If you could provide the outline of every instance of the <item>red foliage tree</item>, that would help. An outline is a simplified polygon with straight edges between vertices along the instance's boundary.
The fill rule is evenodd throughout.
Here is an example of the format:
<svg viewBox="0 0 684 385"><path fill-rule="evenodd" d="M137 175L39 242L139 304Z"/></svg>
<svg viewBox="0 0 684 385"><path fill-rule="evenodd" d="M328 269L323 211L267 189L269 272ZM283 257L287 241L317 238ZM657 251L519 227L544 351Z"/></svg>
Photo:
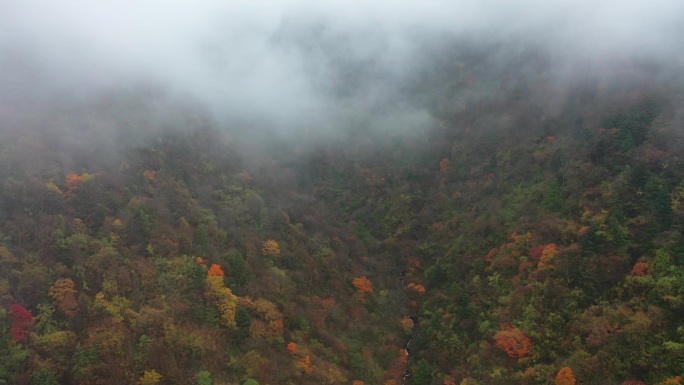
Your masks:
<svg viewBox="0 0 684 385"><path fill-rule="evenodd" d="M540 244L534 246L530 248L529 252L529 256L534 260L538 262L540 260L546 246L547 245Z"/></svg>
<svg viewBox="0 0 684 385"><path fill-rule="evenodd" d="M631 271L633 275L642 276L644 276L650 274L651 272L650 266L646 262L642 261L638 261L633 267Z"/></svg>
<svg viewBox="0 0 684 385"><path fill-rule="evenodd" d="M16 342L21 342L26 336L28 334L27 329L33 319L33 315L25 308L21 305L16 303L10 306L10 313L12 316L12 321L10 327L10 333Z"/></svg>

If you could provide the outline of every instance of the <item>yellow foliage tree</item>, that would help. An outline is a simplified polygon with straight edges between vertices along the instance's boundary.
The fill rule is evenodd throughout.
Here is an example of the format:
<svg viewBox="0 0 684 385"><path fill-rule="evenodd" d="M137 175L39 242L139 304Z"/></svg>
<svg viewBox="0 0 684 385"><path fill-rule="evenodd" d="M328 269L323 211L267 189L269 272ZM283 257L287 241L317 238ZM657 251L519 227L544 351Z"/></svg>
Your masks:
<svg viewBox="0 0 684 385"><path fill-rule="evenodd" d="M236 326L235 316L238 303L238 297L234 295L230 289L224 286L223 281L223 276L220 275L208 274L206 280L205 297L217 307L224 325L231 328Z"/></svg>
<svg viewBox="0 0 684 385"><path fill-rule="evenodd" d="M279 245L275 240L269 239L263 243L262 248L262 253L264 256L275 257L279 256L281 252Z"/></svg>
<svg viewBox="0 0 684 385"><path fill-rule="evenodd" d="M138 384L141 385L155 385L160 383L161 381L162 376L155 370L151 370L149 371L145 371L141 377L139 379Z"/></svg>

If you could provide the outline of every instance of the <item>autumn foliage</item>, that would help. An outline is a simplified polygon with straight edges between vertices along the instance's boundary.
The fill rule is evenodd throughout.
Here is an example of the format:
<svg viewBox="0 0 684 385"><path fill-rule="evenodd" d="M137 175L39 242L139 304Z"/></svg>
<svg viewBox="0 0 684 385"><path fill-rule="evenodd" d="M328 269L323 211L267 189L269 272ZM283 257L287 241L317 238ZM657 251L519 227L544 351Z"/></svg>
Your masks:
<svg viewBox="0 0 684 385"><path fill-rule="evenodd" d="M156 171L154 170L145 170L143 173L143 175L147 180L152 181L155 179L156 175Z"/></svg>
<svg viewBox="0 0 684 385"><path fill-rule="evenodd" d="M305 373L309 374L312 372L313 368L311 361L310 355L306 355L306 356L299 360L298 364L299 368L303 370Z"/></svg>
<svg viewBox="0 0 684 385"><path fill-rule="evenodd" d="M220 265L216 264L212 264L208 272L208 276L214 276L223 277L226 275L225 274Z"/></svg>
<svg viewBox="0 0 684 385"><path fill-rule="evenodd" d="M410 283L406 286L406 290L410 292L414 292L420 295L421 295L425 294L426 290L424 286L420 284L414 283Z"/></svg>
<svg viewBox="0 0 684 385"><path fill-rule="evenodd" d="M643 276L647 275L651 273L651 269L648 263L643 261L638 261L633 267L631 271L633 275L639 276Z"/></svg>
<svg viewBox="0 0 684 385"><path fill-rule="evenodd" d="M279 256L281 252L279 245L275 240L269 239L264 242L262 246L262 254L266 256L272 256L270 257Z"/></svg>
<svg viewBox="0 0 684 385"><path fill-rule="evenodd" d="M155 370L152 370L148 371L144 371L143 375L139 378L138 384L141 385L154 385L159 384L162 378L161 374L160 374Z"/></svg>
<svg viewBox="0 0 684 385"><path fill-rule="evenodd" d="M659 383L658 385L665 384L670 384L681 385L682 383L682 376L674 376L676 377L668 378Z"/></svg>
<svg viewBox="0 0 684 385"><path fill-rule="evenodd" d="M542 251L538 266L540 269L553 267L553 262L558 252L557 246L554 242L545 246Z"/></svg>
<svg viewBox="0 0 684 385"><path fill-rule="evenodd" d="M356 294L359 301L363 303L365 300L365 294L368 293L373 292L372 282L364 276L360 277L354 278L352 282L354 286L357 290Z"/></svg>
<svg viewBox="0 0 684 385"><path fill-rule="evenodd" d="M29 311L20 304L15 303L10 306L10 313L12 317L12 321L10 325L10 333L13 338L16 342L20 342L28 335L27 329L33 320L33 316L30 311Z"/></svg>
<svg viewBox="0 0 684 385"><path fill-rule="evenodd" d="M508 355L513 358L522 358L530 352L531 340L520 330L511 326L504 325L502 330L496 333L494 337L497 346Z"/></svg>
<svg viewBox="0 0 684 385"><path fill-rule="evenodd" d="M562 367L557 374L554 385L576 385L576 380L574 374L571 368L567 367Z"/></svg>
<svg viewBox="0 0 684 385"><path fill-rule="evenodd" d="M75 285L73 281L69 278L62 279L58 279L49 290L49 294L57 308L65 314L71 317L75 316L78 312L78 304L76 298L77 291L74 289Z"/></svg>
<svg viewBox="0 0 684 385"><path fill-rule="evenodd" d="M238 297L234 295L230 289L224 286L223 279L223 272L219 265L212 265L213 273L211 268L206 277L205 296L209 302L213 303L219 312L224 325L228 327L235 327L236 325L235 318L238 301Z"/></svg>
<svg viewBox="0 0 684 385"><path fill-rule="evenodd" d="M358 277L353 279L353 284L356 289L360 292L365 293L373 292L373 287L372 283L369 279L364 276L360 277Z"/></svg>
<svg viewBox="0 0 684 385"><path fill-rule="evenodd" d="M78 188L80 186L86 182L94 178L93 174L85 173L81 175L75 174L76 173L71 173L66 176L66 181L65 183L67 188L66 195L72 195Z"/></svg>

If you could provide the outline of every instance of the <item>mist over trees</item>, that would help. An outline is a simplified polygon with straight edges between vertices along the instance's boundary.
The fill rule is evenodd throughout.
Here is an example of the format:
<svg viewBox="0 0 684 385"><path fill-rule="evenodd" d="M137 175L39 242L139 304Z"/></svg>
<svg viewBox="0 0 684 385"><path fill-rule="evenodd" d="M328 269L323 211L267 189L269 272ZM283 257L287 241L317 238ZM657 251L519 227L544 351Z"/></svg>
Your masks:
<svg viewBox="0 0 684 385"><path fill-rule="evenodd" d="M341 5L288 0L264 4L201 1L191 7L154 1L137 4L21 1L0 3L0 384L417 384L678 384L684 374L684 263L683 60L677 48L683 6L675 2L630 3L470 1L396 4L382 1Z"/></svg>

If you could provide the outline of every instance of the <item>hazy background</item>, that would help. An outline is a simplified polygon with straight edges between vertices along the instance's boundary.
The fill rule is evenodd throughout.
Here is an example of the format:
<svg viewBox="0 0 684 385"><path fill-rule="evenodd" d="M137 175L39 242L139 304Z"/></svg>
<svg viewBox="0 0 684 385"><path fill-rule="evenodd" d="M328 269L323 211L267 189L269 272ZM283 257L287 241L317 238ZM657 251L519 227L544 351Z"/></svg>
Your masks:
<svg viewBox="0 0 684 385"><path fill-rule="evenodd" d="M431 1L222 1L200 0L190 2L101 0L97 1L71 0L56 2L36 0L4 0L0 2L0 91L6 100L32 98L85 99L110 87L160 86L172 94L189 96L206 104L217 117L244 120L275 127L316 126L334 120L359 119L364 113L383 124L415 126L428 123L427 113L410 100L410 85L420 81L420 73L438 57L448 41L460 40L502 51L488 60L491 68L508 65L507 61L529 54L530 50L543 51L554 77L570 83L587 68L611 72L624 59L641 58L676 71L682 68L684 2L673 0L637 1L622 0L592 1L491 0Z"/></svg>

